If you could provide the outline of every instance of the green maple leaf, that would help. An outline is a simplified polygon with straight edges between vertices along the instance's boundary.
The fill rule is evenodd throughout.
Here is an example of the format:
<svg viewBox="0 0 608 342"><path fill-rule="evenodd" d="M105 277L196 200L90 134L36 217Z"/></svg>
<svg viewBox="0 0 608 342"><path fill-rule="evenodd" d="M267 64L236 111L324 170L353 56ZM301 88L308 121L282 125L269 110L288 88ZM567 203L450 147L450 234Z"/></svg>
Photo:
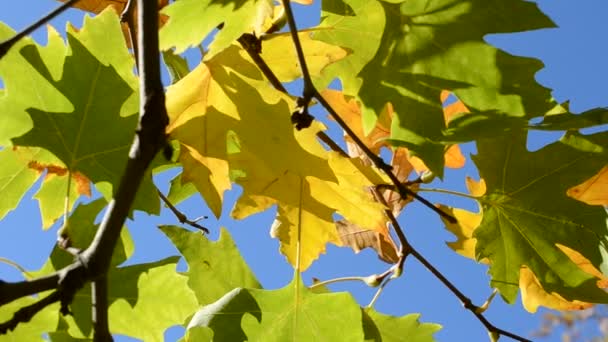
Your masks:
<svg viewBox="0 0 608 342"><path fill-rule="evenodd" d="M11 139L15 145L41 147L51 152L62 161L71 173L80 172L96 184L101 192L109 199L112 193L107 184L114 190L118 185L125 165L137 122L135 96L136 80L132 74L132 60L122 39L119 22L114 11L107 10L95 18L85 20L82 30L76 31L69 27L67 33L70 50L66 55L64 44L52 44L54 54L63 53L63 68L58 81L50 66L54 65L33 45L26 46L20 51L25 58L45 80L59 92L53 95L68 99L71 108L40 108L35 105L27 110L33 122L33 128L21 137ZM157 214L160 208L158 198L149 175L142 185L133 207ZM21 89L21 96L38 98L39 94L35 90Z"/></svg>
<svg viewBox="0 0 608 342"><path fill-rule="evenodd" d="M112 268L108 274L110 330L114 333L136 337L148 341L161 341L165 329L173 325L182 323L197 307L196 297L188 287L187 277L176 272L177 257L170 257L157 262L133 265L119 268ZM79 205L69 218L66 232L73 247L81 249L86 248L92 240L98 227L94 222L100 211L107 203L101 198L87 204ZM78 338L90 337L92 333L91 308L92 299L90 285L87 285L77 293L70 307L74 315L65 318L67 326L65 333ZM73 262L73 256L55 245L48 262L33 275L44 275L67 266ZM132 255L134 248L127 229L123 228L120 239L112 255L112 265L115 266L125 261ZM153 311L157 313L152 316L148 314Z"/></svg>
<svg viewBox="0 0 608 342"><path fill-rule="evenodd" d="M58 33L52 27L48 32L48 46L40 47L34 44L30 38L25 38L19 41L0 61L0 76L5 88L0 95L0 141L0 145L5 146L10 145L10 139L26 133L32 126L32 121L27 113L26 109L34 106L42 110L67 110L71 108L69 101L62 96L52 85L48 83L32 65L28 63L20 53L21 49L25 47L36 47L45 58L47 62L49 72L54 75L60 74L63 61L62 54L63 43ZM0 22L0 42L13 36L15 32ZM35 97L27 94L34 94L39 95Z"/></svg>
<svg viewBox="0 0 608 342"><path fill-rule="evenodd" d="M199 304L204 305L214 302L233 289L239 287L246 286L250 288L262 288L244 260L227 230L222 228L218 242L213 242L199 233L192 232L176 226L161 226L160 228L171 240L185 258L188 265L188 270L186 274L188 278L188 285L196 294Z"/></svg>
<svg viewBox="0 0 608 342"><path fill-rule="evenodd" d="M511 303L516 296L520 278L520 268L524 265L531 269L546 292L556 292L568 300L575 299L588 302L608 302L608 295L596 286L596 278L584 272L559 249L556 244L564 245L578 252L605 273L608 265L602 256L606 253L608 230L606 226L606 211L601 207L588 205L566 196L567 189L582 182L606 164L608 160L605 154L568 145L568 136L535 152L526 151L526 134L517 134L492 140L482 140L478 142L478 154L473 157L482 178L487 182L487 193L478 199L483 207L483 217L480 225L475 231L477 259L489 258L492 287L498 288L505 299ZM608 132L585 137L588 141L605 146L608 141Z"/></svg>
<svg viewBox="0 0 608 342"><path fill-rule="evenodd" d="M439 324L429 323L419 323L420 314L409 314L404 316L398 317L386 315L378 312L373 309L365 309L363 312L363 327L365 334L365 341L388 342L396 342L403 341L406 336L408 342L429 342L434 341L433 334L442 328Z"/></svg>
<svg viewBox="0 0 608 342"><path fill-rule="evenodd" d="M49 331L52 331L57 327L59 304L55 303L48 306L40 311L29 321L25 324L20 324L13 330L2 336L2 341L43 341L42 335ZM29 296L26 296L9 303L5 304L0 307L0 321L5 322L11 319L14 313L26 306L36 303L40 299ZM47 295L50 293L44 293L41 295Z"/></svg>
<svg viewBox="0 0 608 342"><path fill-rule="evenodd" d="M342 81L346 93L357 97L361 103L365 131L369 132L374 126L377 116L389 101L397 114L391 129L393 144L406 146L421 157L433 172L439 176L443 175L443 132L445 125L440 96L441 90L451 90L473 111L518 117L542 115L553 106L549 91L535 83L534 74L543 65L536 60L512 56L497 49L484 42L483 38L486 34L516 32L554 26L552 22L532 3L519 0L442 0L430 2L361 0L323 2L322 22L315 37L329 43L351 49L354 54L327 68L326 72L338 76Z"/></svg>
<svg viewBox="0 0 608 342"><path fill-rule="evenodd" d="M351 296L345 293L335 293L315 294L304 286L298 276L288 286L277 290L266 290L238 288L230 292L214 303L204 307L196 313L189 324L188 328L207 327L213 330L214 340L221 341L242 341L246 340L259 341L363 341L363 336L361 309Z"/></svg>
<svg viewBox="0 0 608 342"><path fill-rule="evenodd" d="M160 49L165 50L175 47L175 53L180 53L190 47L200 44L218 25L223 24L223 26L215 36L213 40L209 45L209 51L205 58L209 58L228 47L244 33L252 33L259 30L266 19L272 15L272 2L268 0L183 0L171 4L163 9L162 13L169 16L169 20L160 31Z"/></svg>

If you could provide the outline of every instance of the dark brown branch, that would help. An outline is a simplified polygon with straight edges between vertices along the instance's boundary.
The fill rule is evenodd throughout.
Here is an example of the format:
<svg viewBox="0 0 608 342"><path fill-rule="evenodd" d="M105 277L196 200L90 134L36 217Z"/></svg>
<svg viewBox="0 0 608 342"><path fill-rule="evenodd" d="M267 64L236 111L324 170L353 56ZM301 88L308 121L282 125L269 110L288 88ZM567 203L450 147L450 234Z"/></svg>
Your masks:
<svg viewBox="0 0 608 342"><path fill-rule="evenodd" d="M165 204L173 213L179 221L180 223L189 225L204 232L205 234L209 234L209 229L197 223L197 220L189 220L186 215L177 209L161 191L157 188L157 193Z"/></svg>
<svg viewBox="0 0 608 342"><path fill-rule="evenodd" d="M56 288L59 280L59 274L52 274L47 276L46 276L29 281L23 281L11 283L8 282L0 281L0 306L11 302L19 298Z"/></svg>
<svg viewBox="0 0 608 342"><path fill-rule="evenodd" d="M21 323L29 322L34 315L39 312L47 306L60 300L60 295L59 291L54 291L53 293L34 303L30 305L24 307L15 312L12 318L8 321L4 323L0 324L0 335L5 334L9 331L14 330L17 325Z"/></svg>
<svg viewBox="0 0 608 342"><path fill-rule="evenodd" d="M482 313L479 313L479 307L473 304L471 300L465 295L454 285L438 270L417 251L411 247L410 254L414 257L449 289L463 304L464 308L473 313L477 318L486 328L490 332L494 332L511 338L518 341L526 342L530 342L530 340L517 335L502 329L498 328L488 321Z"/></svg>
<svg viewBox="0 0 608 342"><path fill-rule="evenodd" d="M47 301L61 301L61 313L67 314L75 293L89 281L96 281L105 277L109 269L113 251L119 238L122 227L130 210L140 184L150 163L159 151L166 145L165 128L169 121L166 111L164 94L160 74L160 63L158 49L158 36L157 1L138 0L139 16L139 47L144 56L139 60L140 81L140 113L138 127L129 153L129 157L119 185L108 207L103 220L91 244L82 253L78 254L76 261L52 275L29 282L22 282L23 289L14 289L15 284L1 286L13 286L12 292L18 293L5 296L7 302L32 293L32 284L43 291L54 287L58 290ZM95 341L102 341L106 337L95 334ZM100 307L100 302L95 303Z"/></svg>
<svg viewBox="0 0 608 342"><path fill-rule="evenodd" d="M108 311L109 304L108 301L108 289L107 276L103 276L92 282L91 290L92 292L92 318L94 329L94 341L112 341L113 339L109 330Z"/></svg>
<svg viewBox="0 0 608 342"><path fill-rule="evenodd" d="M69 0L44 16L14 36L4 42L0 43L0 59L6 55L12 46L24 37L31 34L35 30L47 22L51 20L76 3L80 0Z"/></svg>
<svg viewBox="0 0 608 342"><path fill-rule="evenodd" d="M330 147L330 149L334 151L339 153L340 155L344 157L349 158L349 155L332 139L323 131L319 131L317 134L317 137L326 144Z"/></svg>
<svg viewBox="0 0 608 342"><path fill-rule="evenodd" d="M278 90L284 93L287 93L287 91L284 87L281 82L276 76L261 56L261 40L257 37L255 35L246 33L239 37L238 41L243 48L249 55L257 66L267 78L272 85Z"/></svg>

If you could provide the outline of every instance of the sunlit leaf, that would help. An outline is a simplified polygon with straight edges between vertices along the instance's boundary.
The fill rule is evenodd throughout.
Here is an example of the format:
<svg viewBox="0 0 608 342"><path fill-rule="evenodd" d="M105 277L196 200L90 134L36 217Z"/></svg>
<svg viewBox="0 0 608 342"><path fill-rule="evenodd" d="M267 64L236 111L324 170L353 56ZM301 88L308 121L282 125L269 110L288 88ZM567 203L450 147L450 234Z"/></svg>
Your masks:
<svg viewBox="0 0 608 342"><path fill-rule="evenodd" d="M236 289L228 293L218 301L199 310L190 321L188 328L197 327L210 327L213 331L215 341L319 341L363 341L363 334L361 310L352 297L345 293L314 294L303 285L297 276L290 284L280 290Z"/></svg>
<svg viewBox="0 0 608 342"><path fill-rule="evenodd" d="M184 257L188 265L188 270L185 274L188 278L188 285L196 295L200 305L209 304L219 299L226 293L240 286L246 286L252 288L262 288L240 254L235 244L227 230L222 229L219 240L214 242L197 232L192 232L179 227L171 226L161 226L160 228L170 239Z"/></svg>
<svg viewBox="0 0 608 342"><path fill-rule="evenodd" d="M314 38L352 50L355 57L342 59L326 70L341 78L346 94L354 96L361 101L365 131L369 132L373 127L377 116L389 101L393 105L396 115L391 131L392 143L406 147L421 158L434 173L441 178L443 171L443 131L445 127L441 104L438 100L442 90L451 90L474 112L485 112L518 117L544 114L553 106L549 91L536 83L534 75L542 66L539 61L509 55L487 44L483 39L486 34L514 32L549 27L554 25L534 4L524 1L489 1L483 0L419 2L404 1L395 3L361 0L323 2L321 29Z"/></svg>
<svg viewBox="0 0 608 342"><path fill-rule="evenodd" d="M280 33L264 39L262 45L262 51L261 56L264 60L271 68L273 72L281 82L289 82L302 77L299 63L293 63L298 60L293 42L289 33ZM321 75L325 67L330 64L347 56L347 51L340 47L331 45L318 40L312 40L310 32L302 32L298 34L310 74L313 77Z"/></svg>
<svg viewBox="0 0 608 342"><path fill-rule="evenodd" d="M169 20L160 32L160 47L163 51L175 46L176 53L181 53L188 48L199 44L215 29L221 24L223 25L209 46L209 51L206 57L208 59L228 47L244 33L254 33L260 34L259 30L266 19L272 16L272 0L222 0L218 1L210 0L181 0L173 3L163 9L162 13L169 16Z"/></svg>
<svg viewBox="0 0 608 342"><path fill-rule="evenodd" d="M137 110L135 92L137 81L132 73L133 61L124 43L117 34L119 27L118 18L108 10L93 19L86 19L83 28L78 31L72 28L68 29L69 54L62 44L52 45L58 54L64 54L64 68L59 78L50 71L45 56L33 46L27 46L21 51L27 60L47 82L51 84L71 102L72 108L29 108L28 111L34 124L33 128L23 136L13 139L14 145L41 147L53 153L72 174L80 173L95 183L105 183L111 185L111 189L116 189L125 165L129 148L133 140L133 134L137 120ZM134 208L154 213L159 212L159 202L149 175L143 183L134 203ZM39 94L33 90L23 89L20 96L38 98ZM112 195L112 190L102 186L99 190L109 199Z"/></svg>
<svg viewBox="0 0 608 342"><path fill-rule="evenodd" d="M365 309L363 312L363 327L365 334L365 341L384 342L397 342L405 340L413 342L428 342L435 341L433 334L442 328L439 324L429 323L419 323L420 314L411 314L399 317L391 316L380 313L373 309Z"/></svg>

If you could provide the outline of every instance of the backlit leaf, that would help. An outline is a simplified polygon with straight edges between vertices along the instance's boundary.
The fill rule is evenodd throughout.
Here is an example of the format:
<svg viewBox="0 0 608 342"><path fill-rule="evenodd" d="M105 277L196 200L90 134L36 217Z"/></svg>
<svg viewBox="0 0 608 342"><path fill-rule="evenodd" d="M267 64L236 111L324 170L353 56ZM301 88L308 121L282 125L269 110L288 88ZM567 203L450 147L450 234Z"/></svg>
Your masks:
<svg viewBox="0 0 608 342"><path fill-rule="evenodd" d="M228 293L218 301L199 310L190 321L188 328L199 327L210 327L214 333L214 340L225 341L363 341L363 335L361 310L352 297L345 293L334 293L316 294L307 289L297 277L289 285L279 290L236 289Z"/></svg>
<svg viewBox="0 0 608 342"><path fill-rule="evenodd" d="M161 226L160 228L170 239L184 257L188 265L188 270L185 274L188 278L188 285L196 295L199 305L207 305L217 300L227 293L235 288L242 286L253 288L262 288L240 254L234 242L226 229L221 229L219 241L214 242L198 232L192 232L176 226Z"/></svg>
<svg viewBox="0 0 608 342"><path fill-rule="evenodd" d="M398 317L386 315L378 312L373 309L365 309L363 312L363 326L365 333L365 341L384 342L397 342L405 340L413 342L428 342L435 341L433 334L442 328L439 324L429 323L419 323L420 314L409 314L404 316Z"/></svg>
<svg viewBox="0 0 608 342"><path fill-rule="evenodd" d="M83 28L78 31L68 27L69 52L62 44L52 45L57 54L62 53L64 57L64 67L60 77L56 77L49 69L49 65L44 55L33 46L27 46L21 51L26 59L43 77L46 81L54 86L71 104L72 108L29 108L28 111L34 124L33 128L23 136L13 139L14 145L41 147L53 153L72 174L80 173L97 184L104 183L112 187L102 186L98 189L109 199L112 195L112 191L117 187L126 162L137 119L137 106L135 92L137 81L132 73L133 61L119 35L119 24L116 16L110 11L105 11L94 19L86 19ZM149 175L142 185L134 203L134 208L154 213L159 212L159 201ZM22 89L19 95L38 98L39 94L34 90ZM108 133L112 138L108 140Z"/></svg>
<svg viewBox="0 0 608 342"><path fill-rule="evenodd" d="M326 69L342 79L345 93L356 97L361 101L365 131L369 132L373 127L377 116L389 101L393 105L396 115L391 131L392 143L406 147L421 158L436 175L442 177L444 149L441 142L445 126L441 105L438 100L442 90L451 90L474 112L486 112L517 117L528 117L532 115L542 115L553 106L549 91L535 83L534 74L542 67L538 61L509 55L487 44L483 39L486 34L514 32L549 27L554 25L534 4L525 1L447 0L428 2L401 1L397 3L361 0L323 2L322 29L314 38L352 50L358 59L348 57Z"/></svg>
<svg viewBox="0 0 608 342"><path fill-rule="evenodd" d="M587 205L566 196L567 189L583 181L592 172L606 164L600 154L576 149L564 143L565 139L547 146L536 152L527 152L525 135L519 134L496 139L479 141L478 154L473 158L487 184L487 193L479 199L483 209L483 220L473 236L477 239L476 252L477 259L488 258L490 262L490 273L492 277L492 286L498 288L505 299L511 303L515 298L519 281L521 267L526 266L534 273L545 291L559 294L568 300L578 300L590 302L608 302L608 295L597 287L595 277L584 272L558 248L557 244L576 250L596 268L604 263L605 243L608 232L606 228L606 213L604 209ZM586 138L591 142L605 144L608 134L600 133Z"/></svg>
<svg viewBox="0 0 608 342"><path fill-rule="evenodd" d="M200 44L218 25L223 24L223 26L215 36L209 47L209 52L206 56L207 60L228 47L244 33L256 33L260 35L259 30L266 19L272 16L272 1L268 0L183 0L174 2L163 9L162 13L169 16L169 20L160 32L160 47L162 51L174 47L177 54L181 53L188 48Z"/></svg>
<svg viewBox="0 0 608 342"><path fill-rule="evenodd" d="M270 35L265 37L262 43L262 51L261 56L264 60L271 68L273 72L281 82L290 82L301 77L301 71L299 63L293 63L298 60L290 33L281 33ZM322 74L324 68L328 65L347 56L347 51L340 47L331 45L318 40L312 40L310 32L299 32L299 36L309 72L312 77L318 76Z"/></svg>

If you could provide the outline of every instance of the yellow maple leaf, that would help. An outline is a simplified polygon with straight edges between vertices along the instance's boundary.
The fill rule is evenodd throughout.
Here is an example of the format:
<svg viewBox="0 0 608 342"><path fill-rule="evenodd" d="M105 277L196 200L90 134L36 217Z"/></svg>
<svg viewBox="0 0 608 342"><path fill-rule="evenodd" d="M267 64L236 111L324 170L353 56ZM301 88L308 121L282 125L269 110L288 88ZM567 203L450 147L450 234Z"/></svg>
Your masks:
<svg viewBox="0 0 608 342"><path fill-rule="evenodd" d="M582 183L568 189L567 191L567 195L575 199L590 205L599 205L608 206L608 166L604 166L599 172Z"/></svg>
<svg viewBox="0 0 608 342"><path fill-rule="evenodd" d="M288 32L265 36L262 45L262 49L261 56L264 60L271 68L273 72L281 82L289 82L301 77L301 69L299 63L293 63L298 60L297 56L290 33ZM347 51L343 48L312 39L311 32L300 32L298 35L300 40L310 74L313 77L321 75L322 71L326 66L339 60L347 56Z"/></svg>
<svg viewBox="0 0 608 342"><path fill-rule="evenodd" d="M326 150L317 139L317 133L326 128L316 121L308 128L296 131L289 118L294 108L293 99L271 87L243 50L233 45L197 67L167 91L167 106L170 122L167 132L182 144L179 159L184 169L183 179L194 183L217 215L221 212L222 193L230 186L230 174L235 175L234 181L243 187L243 192L232 212L233 217L242 218L267 209L275 203L279 208L278 222L273 230L281 242L281 250L292 264L302 271L323 252L327 243L340 243L333 221L333 214L337 212L358 223L374 224L383 220L383 206L374 201L367 188L373 184L373 173L364 166ZM366 176L357 175L363 171Z"/></svg>
<svg viewBox="0 0 608 342"><path fill-rule="evenodd" d="M438 205L442 210L452 215L458 222L452 223L442 218L447 229L457 237L456 241L447 243L447 245L457 253L474 260L476 260L475 250L476 240L473 236L473 232L480 224L483 217L483 213L480 206L478 212L473 212L458 208L454 208L443 205ZM467 189L472 196L479 197L486 193L486 189L485 180L476 181L468 176L466 182ZM481 261L485 263L488 261L484 259Z"/></svg>

